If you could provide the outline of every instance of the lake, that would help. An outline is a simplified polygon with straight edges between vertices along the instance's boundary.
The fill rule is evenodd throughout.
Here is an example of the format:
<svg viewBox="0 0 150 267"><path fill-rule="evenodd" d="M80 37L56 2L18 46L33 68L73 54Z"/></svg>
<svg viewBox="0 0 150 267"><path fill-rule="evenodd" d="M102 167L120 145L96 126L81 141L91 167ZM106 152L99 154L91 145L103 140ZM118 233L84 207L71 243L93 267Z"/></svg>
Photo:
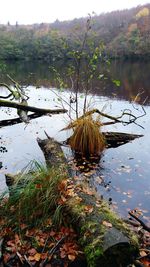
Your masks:
<svg viewBox="0 0 150 267"><path fill-rule="evenodd" d="M95 172L89 180L90 185L95 187L99 195L102 195L117 212L122 216L126 218L129 210L134 209L140 210L144 221L150 225L150 161L149 152L150 154L150 77L149 73L150 67L150 62L119 62L115 61L111 63L108 79L103 82L99 81L95 81L88 97L92 108L104 109L104 112L113 115L120 115L123 109L131 109L136 116L142 115L142 104L147 114L137 121L144 129L135 124L126 125L117 124L105 127L104 131L113 131L140 134L144 136L131 142L115 148L106 149L103 154L97 167ZM67 139L70 133L65 131L60 131L70 121L66 113L61 115L45 116L32 120L27 126L23 123L0 128L0 192L3 192L6 188L4 173L17 173L26 166L34 159L44 163L43 155L37 144L36 137L45 138L45 131L52 137L60 141ZM60 91L56 89L56 83L49 64L38 62L10 62L4 66L0 74L0 82L9 82L5 74L7 73L22 85L26 86L26 92L30 97L29 104L39 107L50 108L62 108L59 97ZM17 117L17 113L14 109L0 107L0 120ZM64 98L68 99L70 95L69 88L61 93ZM71 154L69 149L64 149L69 161L73 161ZM118 88L111 82L114 79L120 80L121 84ZM8 94L6 89L0 87L0 95ZM64 67L64 63L59 62L59 68L61 72ZM132 102L138 94L137 103ZM82 109L82 92L81 95L80 105Z"/></svg>

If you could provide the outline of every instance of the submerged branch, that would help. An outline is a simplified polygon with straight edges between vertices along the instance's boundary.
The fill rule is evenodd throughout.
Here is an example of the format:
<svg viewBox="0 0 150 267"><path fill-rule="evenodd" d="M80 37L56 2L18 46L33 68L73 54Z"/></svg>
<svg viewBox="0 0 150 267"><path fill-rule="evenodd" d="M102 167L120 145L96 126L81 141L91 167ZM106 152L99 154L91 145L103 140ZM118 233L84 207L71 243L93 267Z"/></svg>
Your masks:
<svg viewBox="0 0 150 267"><path fill-rule="evenodd" d="M0 98L5 99L6 99L12 96L12 93L8 94L10 95L4 96L0 96Z"/></svg>
<svg viewBox="0 0 150 267"><path fill-rule="evenodd" d="M128 212L130 216L134 218L134 219L140 223L144 230L148 231L150 234L150 227L149 227L140 219L132 212L130 211Z"/></svg>
<svg viewBox="0 0 150 267"><path fill-rule="evenodd" d="M22 123L23 122L21 118L19 117L16 118L4 120L1 120L0 123L0 127L9 126L14 125L20 123ZM34 114L29 114L28 117L29 120L41 117L42 116L47 114L32 113Z"/></svg>
<svg viewBox="0 0 150 267"><path fill-rule="evenodd" d="M9 86L5 83L0 83L0 87L4 87L8 89L9 92L10 90L11 94L13 94L13 90L9 87L11 86Z"/></svg>

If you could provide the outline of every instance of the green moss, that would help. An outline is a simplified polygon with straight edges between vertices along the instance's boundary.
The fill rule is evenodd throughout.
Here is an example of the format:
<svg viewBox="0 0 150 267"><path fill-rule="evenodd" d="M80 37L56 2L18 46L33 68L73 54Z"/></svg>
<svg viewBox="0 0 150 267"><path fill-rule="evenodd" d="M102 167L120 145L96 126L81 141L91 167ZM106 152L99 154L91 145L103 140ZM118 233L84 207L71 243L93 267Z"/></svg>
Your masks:
<svg viewBox="0 0 150 267"><path fill-rule="evenodd" d="M81 227L80 234L81 237L80 240L79 239L81 245L83 246L85 254L87 261L89 267L93 267L97 265L96 264L97 260L101 257L103 257L103 251L102 242L105 231L105 227L94 221L88 221ZM94 239L93 237L94 235Z"/></svg>
<svg viewBox="0 0 150 267"><path fill-rule="evenodd" d="M96 265L97 259L98 259L103 256L103 249L100 245L100 241L98 244L97 242L97 247L95 247L95 244L91 244L86 246L84 250L86 256L87 262L88 267L95 267Z"/></svg>
<svg viewBox="0 0 150 267"><path fill-rule="evenodd" d="M133 233L128 226L123 220L124 219L119 218L117 214L113 211L110 210L107 204L108 203L103 202L102 206L98 209L99 215L100 213L103 217L103 219L113 224L116 229L120 230L126 235L129 237L130 237L131 243L136 246L138 246L138 239L136 235L136 234Z"/></svg>

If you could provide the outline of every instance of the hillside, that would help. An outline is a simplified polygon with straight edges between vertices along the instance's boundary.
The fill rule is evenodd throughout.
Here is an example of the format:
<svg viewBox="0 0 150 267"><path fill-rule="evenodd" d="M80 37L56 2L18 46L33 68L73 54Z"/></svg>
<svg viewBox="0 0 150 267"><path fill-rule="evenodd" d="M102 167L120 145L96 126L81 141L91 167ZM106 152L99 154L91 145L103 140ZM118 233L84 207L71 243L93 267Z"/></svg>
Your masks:
<svg viewBox="0 0 150 267"><path fill-rule="evenodd" d="M76 49L80 46L80 40L82 40L86 25L87 17L70 21L59 22L58 20L50 24L45 23L29 25L19 25L17 24L12 26L8 21L8 25L0 25L0 59L11 59L15 60L26 59L37 59L48 60L65 59L69 57L69 50ZM141 58L146 58L150 57L150 4L140 6L128 10L116 11L109 13L93 16L92 21L92 27L89 38L93 47L98 46L102 41L105 47L105 54L107 54L113 58L134 58L132 57Z"/></svg>

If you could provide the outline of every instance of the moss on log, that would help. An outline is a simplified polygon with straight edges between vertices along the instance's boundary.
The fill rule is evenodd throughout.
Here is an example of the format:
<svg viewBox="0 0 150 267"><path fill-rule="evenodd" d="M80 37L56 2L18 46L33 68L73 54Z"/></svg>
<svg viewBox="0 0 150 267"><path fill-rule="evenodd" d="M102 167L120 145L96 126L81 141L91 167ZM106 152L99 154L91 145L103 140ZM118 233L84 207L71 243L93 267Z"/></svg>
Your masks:
<svg viewBox="0 0 150 267"><path fill-rule="evenodd" d="M77 180L72 177L70 179L74 186L74 190L75 194L68 200L65 210L78 233L80 244L82 245L87 261L88 267L97 267L101 266L110 267L121 267L119 266L125 267L134 260L138 253L138 242L136 237L130 230L124 221L121 219L113 212L109 209L107 203L98 199L94 193L87 186L86 181L78 183ZM54 139L50 138L46 140L42 140L38 139L38 143L43 152L48 166L55 165L58 169L60 164L65 164L65 158L61 149L58 143L54 141Z"/></svg>

